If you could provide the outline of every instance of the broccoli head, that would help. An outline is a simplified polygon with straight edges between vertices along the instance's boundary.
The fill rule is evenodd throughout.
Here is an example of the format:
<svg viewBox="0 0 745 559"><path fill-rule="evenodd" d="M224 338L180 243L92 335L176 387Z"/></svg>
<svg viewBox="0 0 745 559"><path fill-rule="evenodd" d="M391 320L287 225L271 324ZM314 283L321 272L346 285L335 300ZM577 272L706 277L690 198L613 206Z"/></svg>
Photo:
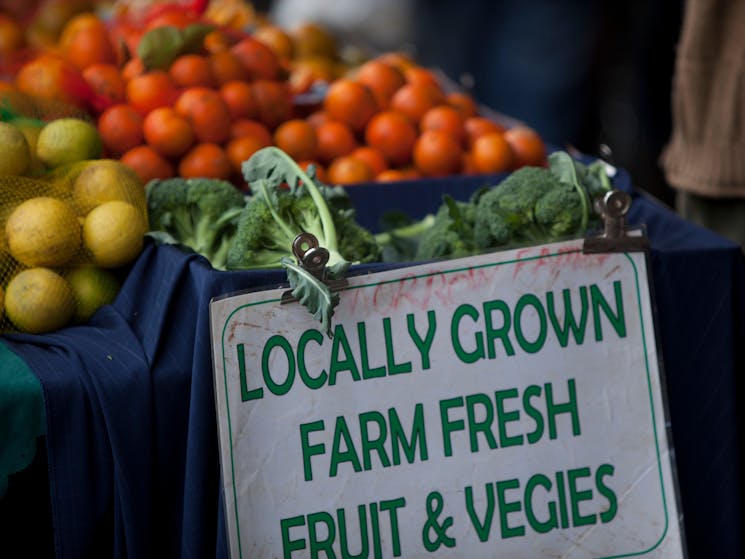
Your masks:
<svg viewBox="0 0 745 559"><path fill-rule="evenodd" d="M252 190L252 195L238 222L238 230L228 255L228 268L241 269L260 267L280 267L282 257L294 258L292 247L295 238L302 233L309 233L315 236L320 246L329 251L328 268L332 276L342 274L351 263L368 262L380 259L380 249L373 235L356 222L351 200L341 187L330 187L314 182L312 173L307 175L287 154L276 148L265 148L252 156L243 166L244 175Z"/></svg>
<svg viewBox="0 0 745 559"><path fill-rule="evenodd" d="M568 185L563 184L551 190L538 200L535 206L535 216L536 222L546 233L549 239L558 239L578 232L582 225L584 208L580 195L576 189Z"/></svg>
<svg viewBox="0 0 745 559"><path fill-rule="evenodd" d="M362 226L355 220L353 211L347 211L333 214L338 236L340 240L339 245L339 251L343 257L351 262L360 263L366 263L380 261L382 253L381 247L376 240L375 236L368 230Z"/></svg>
<svg viewBox="0 0 745 559"><path fill-rule="evenodd" d="M474 239L477 246L482 249L494 248L506 245L512 242L541 241L545 238L543 230L536 224L535 209L537 203L545 194L553 189L562 186L559 180L548 168L527 166L514 171L498 184L479 196L475 211L474 230Z"/></svg>
<svg viewBox="0 0 745 559"><path fill-rule="evenodd" d="M245 195L231 183L219 179L199 178L182 179L177 177L166 179L154 179L146 185L149 224L150 230L165 233L175 242L205 256L216 269L224 269L231 238L235 231L238 218L245 204Z"/></svg>
<svg viewBox="0 0 745 559"><path fill-rule="evenodd" d="M281 258L292 254L292 244L294 236L276 225L275 216L270 207L261 197L253 195L249 198L237 221L237 229L227 253L226 265L227 269L276 268L281 267ZM280 193L275 202L276 206L275 210L284 215L293 201L289 195Z"/></svg>

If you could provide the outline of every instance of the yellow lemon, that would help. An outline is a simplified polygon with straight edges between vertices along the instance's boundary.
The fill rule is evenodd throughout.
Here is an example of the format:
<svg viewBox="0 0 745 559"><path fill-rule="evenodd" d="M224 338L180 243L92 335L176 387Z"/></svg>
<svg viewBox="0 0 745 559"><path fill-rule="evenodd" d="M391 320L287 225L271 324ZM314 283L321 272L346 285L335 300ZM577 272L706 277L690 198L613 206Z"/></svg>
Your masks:
<svg viewBox="0 0 745 559"><path fill-rule="evenodd" d="M29 199L16 207L7 219L5 230L8 248L12 256L27 266L41 266L56 267L68 263L81 247L81 227L72 209L62 201L55 198L41 196Z"/></svg>
<svg viewBox="0 0 745 559"><path fill-rule="evenodd" d="M0 175L24 175L30 167L31 161L31 154L28 142L22 131L14 125L7 122L0 122Z"/></svg>
<svg viewBox="0 0 745 559"><path fill-rule="evenodd" d="M115 200L103 203L92 210L86 216L83 227L83 240L86 247L91 253L96 264L105 268L112 268L122 266L134 260L142 250L144 241L144 236L148 229L148 225L142 212L133 205L123 201Z"/></svg>
<svg viewBox="0 0 745 559"><path fill-rule="evenodd" d="M103 144L97 128L86 120L70 117L66 117L53 120L45 125L40 132L37 139L36 154L40 161L46 166L52 168L65 164L91 159L95 159L101 156Z"/></svg>
<svg viewBox="0 0 745 559"><path fill-rule="evenodd" d="M47 268L38 267L24 270L15 275L7 285L4 301L5 313L13 325L20 330L32 333L43 333L52 331L62 327L69 323L75 311L75 301L72 289L62 276Z"/></svg>
<svg viewBox="0 0 745 559"><path fill-rule="evenodd" d="M89 162L75 179L73 186L73 199L81 214L85 215L101 203L113 200L118 200L130 203L143 212L146 204L144 186L142 181L132 168L115 159L100 159Z"/></svg>
<svg viewBox="0 0 745 559"><path fill-rule="evenodd" d="M24 117L18 117L9 121L22 132L28 144L30 155L29 165L25 173L27 175L34 176L38 176L42 174L44 170L44 166L36 155L36 149L38 137L45 123L39 119Z"/></svg>
<svg viewBox="0 0 745 559"><path fill-rule="evenodd" d="M76 268L68 272L65 276L73 291L76 303L76 311L72 320L77 323L85 322L102 306L113 302L120 288L117 278L110 271L97 267L89 266Z"/></svg>

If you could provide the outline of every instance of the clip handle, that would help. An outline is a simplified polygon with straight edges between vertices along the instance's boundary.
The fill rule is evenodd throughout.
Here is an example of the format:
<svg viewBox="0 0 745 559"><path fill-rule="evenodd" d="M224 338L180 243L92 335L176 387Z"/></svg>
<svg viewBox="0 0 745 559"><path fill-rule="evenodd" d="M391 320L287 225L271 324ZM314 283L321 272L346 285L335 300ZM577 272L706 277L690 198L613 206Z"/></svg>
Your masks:
<svg viewBox="0 0 745 559"><path fill-rule="evenodd" d="M298 264L307 270L316 277L323 280L325 276L325 267L331 255L326 248L320 247L317 238L313 235L305 232L298 235L294 240L292 246L293 253L297 260Z"/></svg>
<svg viewBox="0 0 745 559"><path fill-rule="evenodd" d="M583 253L622 252L630 252L645 251L649 249L649 242L646 237L637 235L628 235L626 216L631 206L631 196L625 191L615 189L606 193L602 198L595 201L595 209L603 219L603 232L596 236L586 237L583 246Z"/></svg>

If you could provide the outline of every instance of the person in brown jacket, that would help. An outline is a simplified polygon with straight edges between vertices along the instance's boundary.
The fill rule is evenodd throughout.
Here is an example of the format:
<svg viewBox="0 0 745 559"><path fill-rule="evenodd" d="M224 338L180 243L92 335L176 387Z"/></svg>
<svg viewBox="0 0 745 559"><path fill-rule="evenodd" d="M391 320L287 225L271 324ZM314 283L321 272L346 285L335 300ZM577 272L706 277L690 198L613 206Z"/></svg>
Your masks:
<svg viewBox="0 0 745 559"><path fill-rule="evenodd" d="M676 192L676 210L682 217L715 231L745 246L745 2L726 0L686 0L682 27L676 58L672 92L672 130L670 139L661 156L661 163L668 183Z"/></svg>

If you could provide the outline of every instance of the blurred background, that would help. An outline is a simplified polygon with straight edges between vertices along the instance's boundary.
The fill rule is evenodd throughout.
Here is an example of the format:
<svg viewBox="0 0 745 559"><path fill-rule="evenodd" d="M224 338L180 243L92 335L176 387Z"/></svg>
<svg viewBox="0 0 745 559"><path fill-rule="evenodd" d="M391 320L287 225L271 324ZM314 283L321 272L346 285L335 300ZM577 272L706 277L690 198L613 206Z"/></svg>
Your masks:
<svg viewBox="0 0 745 559"><path fill-rule="evenodd" d="M531 125L553 146L566 148L572 146L587 154L603 156L630 172L636 185L672 207L674 196L664 178L657 160L671 132L670 100L674 55L682 18L682 0L461 0L457 3L444 0L267 0L253 3L258 10L267 12L281 25L291 26L306 19L321 23L344 41L364 45L374 50L401 50L414 56L423 65L439 68L451 79L469 90L482 105Z"/></svg>

